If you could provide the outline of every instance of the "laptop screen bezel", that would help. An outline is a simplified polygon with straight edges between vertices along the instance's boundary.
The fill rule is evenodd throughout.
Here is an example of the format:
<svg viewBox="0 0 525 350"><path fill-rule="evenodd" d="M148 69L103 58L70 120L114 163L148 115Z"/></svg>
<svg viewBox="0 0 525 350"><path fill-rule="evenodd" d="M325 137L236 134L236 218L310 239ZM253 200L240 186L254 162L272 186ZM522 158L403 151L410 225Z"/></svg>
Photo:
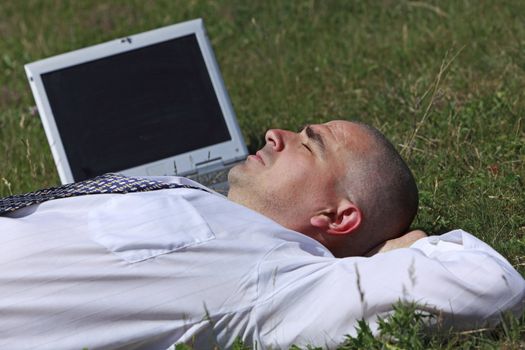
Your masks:
<svg viewBox="0 0 525 350"><path fill-rule="evenodd" d="M118 54L193 34L195 35L220 106L231 140L194 150L130 168L115 170L123 174L136 176L147 175L187 175L197 172L197 164L204 164L211 159L221 159L221 163L227 164L245 158L248 154L236 117L209 40L202 19L197 19L118 39L70 52L27 64L25 68L43 125L62 184L78 181L74 177L44 86L41 76L44 74Z"/></svg>

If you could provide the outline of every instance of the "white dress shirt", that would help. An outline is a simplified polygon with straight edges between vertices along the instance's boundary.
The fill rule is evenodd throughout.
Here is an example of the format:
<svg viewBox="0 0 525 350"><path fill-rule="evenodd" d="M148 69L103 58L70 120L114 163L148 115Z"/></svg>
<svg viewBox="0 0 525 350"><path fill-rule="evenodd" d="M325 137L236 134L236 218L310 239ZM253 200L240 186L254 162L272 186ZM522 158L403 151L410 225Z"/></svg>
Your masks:
<svg viewBox="0 0 525 350"><path fill-rule="evenodd" d="M445 325L469 328L497 322L501 311L522 312L525 290L525 281L502 256L480 240L461 230L419 240L411 247L373 256L338 259L319 243L299 233L288 230L258 213L230 201L223 196L198 190L181 188L141 193L92 195L54 200L22 209L0 218L0 349L165 349L178 342L186 342L198 349L212 348L215 344L228 349L237 336L259 348L288 348L291 344L334 347L344 339L344 334L355 334L356 321L365 318L375 330L377 317L392 313L392 304L399 300L419 302L425 310L438 310ZM185 178L162 177L162 181L196 184Z"/></svg>

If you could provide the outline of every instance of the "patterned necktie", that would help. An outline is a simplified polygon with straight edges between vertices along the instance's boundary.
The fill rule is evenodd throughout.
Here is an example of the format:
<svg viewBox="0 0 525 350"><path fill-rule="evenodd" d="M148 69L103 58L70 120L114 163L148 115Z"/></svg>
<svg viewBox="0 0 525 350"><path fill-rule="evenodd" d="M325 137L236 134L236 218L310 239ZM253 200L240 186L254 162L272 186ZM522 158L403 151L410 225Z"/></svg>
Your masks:
<svg viewBox="0 0 525 350"><path fill-rule="evenodd" d="M189 188L207 191L203 188L186 185L167 183L151 179L127 177L119 174L109 173L91 179L79 182L19 195L15 195L0 199L0 216L18 209L50 200L90 194L119 193L140 192L176 188Z"/></svg>

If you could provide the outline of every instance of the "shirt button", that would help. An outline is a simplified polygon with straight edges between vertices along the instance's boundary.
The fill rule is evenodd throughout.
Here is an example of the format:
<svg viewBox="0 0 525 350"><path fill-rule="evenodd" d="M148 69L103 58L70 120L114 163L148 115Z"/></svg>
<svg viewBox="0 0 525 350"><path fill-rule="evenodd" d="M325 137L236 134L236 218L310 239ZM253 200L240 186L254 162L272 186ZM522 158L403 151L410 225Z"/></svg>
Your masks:
<svg viewBox="0 0 525 350"><path fill-rule="evenodd" d="M428 239L428 241L430 244L437 245L440 240L441 239L437 236L429 236Z"/></svg>

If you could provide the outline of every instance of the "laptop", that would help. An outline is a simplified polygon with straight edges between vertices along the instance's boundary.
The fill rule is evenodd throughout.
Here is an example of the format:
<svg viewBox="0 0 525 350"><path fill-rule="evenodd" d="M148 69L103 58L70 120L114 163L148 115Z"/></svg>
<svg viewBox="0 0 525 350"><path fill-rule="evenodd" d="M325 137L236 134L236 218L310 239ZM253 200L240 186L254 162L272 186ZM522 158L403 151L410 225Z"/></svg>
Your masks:
<svg viewBox="0 0 525 350"><path fill-rule="evenodd" d="M100 44L41 60L25 65L25 69L62 184L79 181L110 172L116 172L131 176L152 175L173 175L190 177L220 192L228 191L227 170L247 157L248 153L202 20L196 19Z"/></svg>

